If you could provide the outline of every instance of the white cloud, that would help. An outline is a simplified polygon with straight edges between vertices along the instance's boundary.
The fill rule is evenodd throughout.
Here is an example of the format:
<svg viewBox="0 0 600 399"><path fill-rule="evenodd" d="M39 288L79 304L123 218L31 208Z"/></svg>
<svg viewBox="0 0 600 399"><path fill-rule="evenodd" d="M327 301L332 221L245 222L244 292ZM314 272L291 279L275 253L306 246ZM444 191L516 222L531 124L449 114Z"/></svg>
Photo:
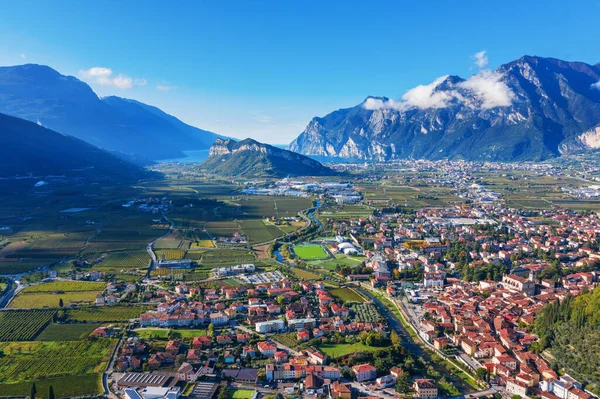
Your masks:
<svg viewBox="0 0 600 399"><path fill-rule="evenodd" d="M168 92L176 88L173 86L161 84L162 85L157 85L156 88L159 91L164 92Z"/></svg>
<svg viewBox="0 0 600 399"><path fill-rule="evenodd" d="M402 97L403 102L410 108L428 109L433 108L446 108L452 100L456 98L460 99L460 94L452 90L436 91L437 87L449 77L446 75L438 78L428 85L420 85L406 92Z"/></svg>
<svg viewBox="0 0 600 399"><path fill-rule="evenodd" d="M600 90L600 81L597 82L591 85L591 87L596 89Z"/></svg>
<svg viewBox="0 0 600 399"><path fill-rule="evenodd" d="M368 98L362 107L369 110L388 109L403 111L411 109L434 109L445 108L454 103L461 103L479 109L488 109L499 107L510 106L515 97L514 93L510 89L502 80L503 75L501 73L484 70L462 82L457 83L454 87L443 90L436 90L449 76L443 76L436 79L430 84L418 86L407 91L399 101Z"/></svg>
<svg viewBox="0 0 600 399"><path fill-rule="evenodd" d="M135 79L122 74L114 75L112 69L104 67L93 67L86 70L80 70L79 73L82 78L86 81L104 86L110 86L125 90L130 89L134 86L143 86L147 85L147 81L144 79Z"/></svg>
<svg viewBox="0 0 600 399"><path fill-rule="evenodd" d="M26 54L22 53L21 52L20 56L22 59L26 59L27 58Z"/></svg>
<svg viewBox="0 0 600 399"><path fill-rule="evenodd" d="M383 108L400 110L400 111L417 108L419 109L444 108L450 105L450 101L457 100L462 101L462 96L458 91L452 90L442 90L436 91L439 85L445 81L449 76L445 75L435 79L432 83L425 85L420 85L407 91L402 97L400 101L389 100L385 101L373 98L368 98L364 105L366 109L374 110Z"/></svg>
<svg viewBox="0 0 600 399"><path fill-rule="evenodd" d="M474 61L475 65L480 68L483 68L488 65L489 60L487 54L485 50L483 50L476 53L471 57Z"/></svg>
<svg viewBox="0 0 600 399"><path fill-rule="evenodd" d="M484 70L463 82L459 83L458 86L471 92L479 103L478 107L482 109L489 109L497 107L503 107L510 106L515 97L514 93L505 83L501 81L503 74L487 70Z"/></svg>

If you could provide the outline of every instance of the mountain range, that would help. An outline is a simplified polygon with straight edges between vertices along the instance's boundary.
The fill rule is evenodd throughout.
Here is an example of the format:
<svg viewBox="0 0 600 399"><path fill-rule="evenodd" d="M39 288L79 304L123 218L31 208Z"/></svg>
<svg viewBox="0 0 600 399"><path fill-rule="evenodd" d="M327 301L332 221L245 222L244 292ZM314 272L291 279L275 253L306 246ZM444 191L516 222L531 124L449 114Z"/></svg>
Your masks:
<svg viewBox="0 0 600 399"><path fill-rule="evenodd" d="M239 142L229 139L217 139L210 149L209 156L199 167L217 175L228 176L280 177L295 176L311 176L332 175L336 174L333 170L308 157L247 138Z"/></svg>
<svg viewBox="0 0 600 399"><path fill-rule="evenodd" d="M89 177L94 180L101 179L111 179L123 181L150 175L142 169L112 154L74 137L62 134L43 127L35 123L11 116L0 114L0 146L2 153L0 160L0 177L11 177L19 175L47 176L54 175L72 177Z"/></svg>
<svg viewBox="0 0 600 399"><path fill-rule="evenodd" d="M524 56L518 60L502 65L494 71L484 70L466 79L456 76L444 76L435 80L432 84L419 86L409 91L398 101L382 97L367 97L361 104L312 119L304 131L290 144L289 149L304 155L372 160L409 159L458 159L488 161L542 160L566 154L600 148L600 64L592 65L580 62L569 62L551 58Z"/></svg>
<svg viewBox="0 0 600 399"><path fill-rule="evenodd" d="M219 135L188 125L155 107L132 100L112 96L100 99L87 84L73 76L65 76L47 66L31 64L16 66L0 67L0 113L14 116L34 122L58 132L79 138L98 147L119 153L130 154L152 160L183 157L183 151L208 149Z"/></svg>

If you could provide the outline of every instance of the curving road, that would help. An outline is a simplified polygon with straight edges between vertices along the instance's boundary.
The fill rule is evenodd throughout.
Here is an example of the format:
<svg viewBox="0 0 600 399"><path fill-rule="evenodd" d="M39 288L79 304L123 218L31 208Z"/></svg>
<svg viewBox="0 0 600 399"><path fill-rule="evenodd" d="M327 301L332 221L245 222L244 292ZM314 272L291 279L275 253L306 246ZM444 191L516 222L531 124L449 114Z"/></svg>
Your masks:
<svg viewBox="0 0 600 399"><path fill-rule="evenodd" d="M147 271L146 278L150 278L150 275L155 266L157 262L156 256L153 250L153 245L158 241L168 236L172 231L174 227L174 223L168 219L164 211L163 211L162 215L165 220L170 224L168 231L164 235L160 237L155 239L147 244L146 250L151 258L151 262L149 266Z"/></svg>

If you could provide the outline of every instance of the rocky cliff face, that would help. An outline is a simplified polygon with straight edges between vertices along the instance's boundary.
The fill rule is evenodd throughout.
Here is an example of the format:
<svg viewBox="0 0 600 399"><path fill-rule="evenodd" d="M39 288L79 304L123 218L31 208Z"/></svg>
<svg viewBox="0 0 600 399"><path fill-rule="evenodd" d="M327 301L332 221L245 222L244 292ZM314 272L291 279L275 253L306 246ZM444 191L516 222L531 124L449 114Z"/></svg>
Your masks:
<svg viewBox="0 0 600 399"><path fill-rule="evenodd" d="M483 71L467 79L454 76L443 76L429 85L420 86L407 92L399 102L380 97L369 97L355 107L336 111L322 118L314 118L296 140L291 143L289 149L302 154L372 160L382 160L406 158L487 160L539 160L557 156L567 152L584 151L599 145L597 130L600 124L600 66L554 59L528 56L501 66L495 71Z"/></svg>

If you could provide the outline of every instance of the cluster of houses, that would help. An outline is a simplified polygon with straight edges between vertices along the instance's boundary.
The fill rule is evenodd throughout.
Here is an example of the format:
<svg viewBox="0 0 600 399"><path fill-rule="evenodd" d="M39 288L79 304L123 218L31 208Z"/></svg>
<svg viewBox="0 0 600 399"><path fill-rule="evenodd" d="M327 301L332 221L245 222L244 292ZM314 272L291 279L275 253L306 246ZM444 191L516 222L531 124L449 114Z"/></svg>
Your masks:
<svg viewBox="0 0 600 399"><path fill-rule="evenodd" d="M554 394L555 385L559 391L565 377L557 375L545 358L529 351L530 345L538 339L528 332L527 326L533 323L536 314L544 305L572 294L578 293L582 288L595 286L599 276L596 272L577 273L578 284L572 290L566 285L558 288L554 282L544 281L540 284L536 284L531 277L525 277L514 274L505 275L501 282L491 281L481 281L477 283L469 283L453 279L438 296L425 302L422 307L428 316L421 319L419 328L421 336L439 350L443 351L450 346L458 347L475 361L466 364L474 369L478 364L495 377L496 382L505 385L508 392L522 396L527 396L533 393L543 394L549 399L556 399L552 394L564 399L563 395ZM570 399L588 399L592 396L575 383L571 383L568 388Z"/></svg>

